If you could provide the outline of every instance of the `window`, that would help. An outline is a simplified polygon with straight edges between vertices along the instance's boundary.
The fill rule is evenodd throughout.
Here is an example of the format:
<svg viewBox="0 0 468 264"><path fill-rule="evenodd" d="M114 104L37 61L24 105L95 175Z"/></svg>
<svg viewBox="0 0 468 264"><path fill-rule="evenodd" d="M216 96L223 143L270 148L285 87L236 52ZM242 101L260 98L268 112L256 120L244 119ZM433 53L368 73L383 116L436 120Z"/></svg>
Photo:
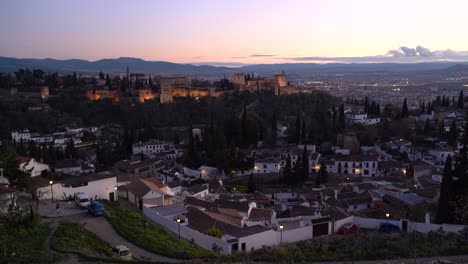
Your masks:
<svg viewBox="0 0 468 264"><path fill-rule="evenodd" d="M263 168L266 169L267 167L267 165L265 164L263 164Z"/></svg>
<svg viewBox="0 0 468 264"><path fill-rule="evenodd" d="M373 169L374 168L376 167L376 163L374 161L372 164Z"/></svg>
<svg viewBox="0 0 468 264"><path fill-rule="evenodd" d="M246 251L246 243L245 242L241 244L241 247L242 251Z"/></svg>
<svg viewBox="0 0 468 264"><path fill-rule="evenodd" d="M369 164L370 163L366 162L366 168L369 168Z"/></svg>
<svg viewBox="0 0 468 264"><path fill-rule="evenodd" d="M238 243L234 243L233 245L232 243L232 251L238 251Z"/></svg>
<svg viewBox="0 0 468 264"><path fill-rule="evenodd" d="M367 170L364 170L364 175L368 175L369 174L369 170L365 169Z"/></svg>

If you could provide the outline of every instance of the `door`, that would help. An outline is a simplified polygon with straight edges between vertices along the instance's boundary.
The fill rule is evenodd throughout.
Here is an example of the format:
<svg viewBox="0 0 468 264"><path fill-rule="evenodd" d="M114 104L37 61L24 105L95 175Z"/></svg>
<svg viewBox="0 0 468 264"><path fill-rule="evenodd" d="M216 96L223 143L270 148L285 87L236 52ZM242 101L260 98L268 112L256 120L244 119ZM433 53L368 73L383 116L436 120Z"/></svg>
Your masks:
<svg viewBox="0 0 468 264"><path fill-rule="evenodd" d="M112 202L116 201L115 200L114 194L115 196L114 192L110 192L112 193L109 193L109 200Z"/></svg>
<svg viewBox="0 0 468 264"><path fill-rule="evenodd" d="M402 232L408 232L408 221L406 220L402 220Z"/></svg>
<svg viewBox="0 0 468 264"><path fill-rule="evenodd" d="M143 210L143 200L141 199L139 199L139 209L142 210Z"/></svg>
<svg viewBox="0 0 468 264"><path fill-rule="evenodd" d="M313 227L313 236L315 237L323 235L327 235L328 233L328 222L325 222L323 223L314 224Z"/></svg>

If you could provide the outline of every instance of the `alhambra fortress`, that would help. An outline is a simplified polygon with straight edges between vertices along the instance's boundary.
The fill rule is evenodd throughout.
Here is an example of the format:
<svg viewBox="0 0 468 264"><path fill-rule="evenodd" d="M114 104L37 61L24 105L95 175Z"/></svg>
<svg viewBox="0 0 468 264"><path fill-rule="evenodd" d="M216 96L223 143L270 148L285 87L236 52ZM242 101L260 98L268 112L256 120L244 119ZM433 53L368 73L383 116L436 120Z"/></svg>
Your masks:
<svg viewBox="0 0 468 264"><path fill-rule="evenodd" d="M210 82L206 81L192 80L187 77L164 77L156 76L152 77L148 75L135 73L131 73L127 66L126 74L122 78L128 81L128 86L124 89L112 89L106 84L105 80L97 80L97 84L86 91L86 96L88 100L95 101L107 99L118 103L122 99L137 98L140 103L151 101L158 100L162 103L172 103L175 97L190 97L194 98L209 97L218 97L224 94L232 93L236 91L247 91L251 92L264 91L272 91L275 95L299 93L310 93L310 90L299 89L287 82L285 73L275 74L274 79L270 79L262 78L253 74L238 73L234 74L232 81L225 78L219 82Z"/></svg>

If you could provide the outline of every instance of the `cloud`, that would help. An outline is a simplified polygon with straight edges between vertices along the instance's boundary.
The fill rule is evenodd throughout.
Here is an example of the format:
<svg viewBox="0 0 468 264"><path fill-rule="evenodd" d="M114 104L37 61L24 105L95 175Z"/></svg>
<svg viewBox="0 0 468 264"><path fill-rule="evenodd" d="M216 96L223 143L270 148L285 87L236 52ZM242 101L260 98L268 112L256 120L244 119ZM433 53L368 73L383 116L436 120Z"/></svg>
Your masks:
<svg viewBox="0 0 468 264"><path fill-rule="evenodd" d="M254 53L248 56L251 57L274 57L277 55L265 54L258 53Z"/></svg>
<svg viewBox="0 0 468 264"><path fill-rule="evenodd" d="M319 57L315 56L295 57L281 57L283 58L276 57L270 59L276 59L293 61L325 63L413 63L437 61L467 62L468 62L468 51L456 51L448 49L446 50L438 50L432 51L429 49L419 45L415 48L411 48L406 46L402 46L398 49L390 50L384 55L353 57Z"/></svg>
<svg viewBox="0 0 468 264"><path fill-rule="evenodd" d="M235 57L230 57L233 59L242 59L247 58L249 57L241 56L237 56Z"/></svg>

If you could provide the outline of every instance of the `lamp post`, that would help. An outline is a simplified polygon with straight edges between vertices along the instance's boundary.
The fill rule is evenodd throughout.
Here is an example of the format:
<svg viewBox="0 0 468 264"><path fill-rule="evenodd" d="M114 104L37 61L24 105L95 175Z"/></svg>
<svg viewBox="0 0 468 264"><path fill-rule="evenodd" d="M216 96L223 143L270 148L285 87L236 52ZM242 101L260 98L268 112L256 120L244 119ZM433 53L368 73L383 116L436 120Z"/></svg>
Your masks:
<svg viewBox="0 0 468 264"><path fill-rule="evenodd" d="M181 219L179 218L176 220L178 224L178 238L180 241L180 225Z"/></svg>
<svg viewBox="0 0 468 264"><path fill-rule="evenodd" d="M52 188L53 184L53 181L51 180L49 181L51 192L51 196L52 202L54 202L53 193L53 186Z"/></svg>
<svg viewBox="0 0 468 264"><path fill-rule="evenodd" d="M389 218L390 214L388 212L385 214L387 219L387 224L389 222Z"/></svg>
<svg viewBox="0 0 468 264"><path fill-rule="evenodd" d="M280 244L282 244L282 237L283 229L283 225L278 226L280 227Z"/></svg>

